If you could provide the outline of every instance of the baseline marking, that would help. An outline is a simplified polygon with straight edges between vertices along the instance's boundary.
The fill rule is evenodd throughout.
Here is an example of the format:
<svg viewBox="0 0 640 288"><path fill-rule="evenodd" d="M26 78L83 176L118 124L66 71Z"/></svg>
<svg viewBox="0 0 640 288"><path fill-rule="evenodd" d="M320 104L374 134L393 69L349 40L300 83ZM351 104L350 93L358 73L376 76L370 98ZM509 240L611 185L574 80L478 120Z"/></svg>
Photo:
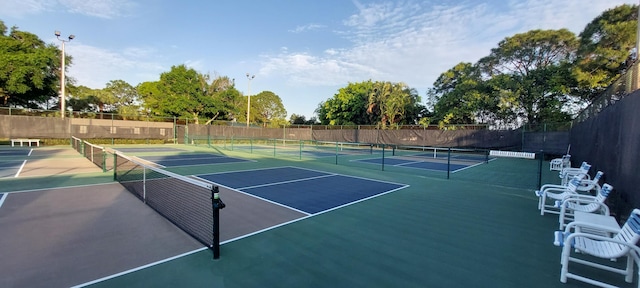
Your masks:
<svg viewBox="0 0 640 288"><path fill-rule="evenodd" d="M111 279L120 276L131 273L150 267L164 263L179 258L183 257L202 251L209 249L208 247L204 247L195 250L178 255L168 258L151 263L141 266L128 270L115 274L98 279L88 282L73 286L70 288L76 288L88 286L93 284Z"/></svg>

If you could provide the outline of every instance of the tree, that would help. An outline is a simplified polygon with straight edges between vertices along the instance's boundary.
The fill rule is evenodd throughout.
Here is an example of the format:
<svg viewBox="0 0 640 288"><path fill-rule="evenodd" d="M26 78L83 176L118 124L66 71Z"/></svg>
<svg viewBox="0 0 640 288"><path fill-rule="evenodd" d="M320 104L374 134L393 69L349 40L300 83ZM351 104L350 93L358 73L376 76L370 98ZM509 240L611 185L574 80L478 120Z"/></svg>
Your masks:
<svg viewBox="0 0 640 288"><path fill-rule="evenodd" d="M283 105L279 96L270 91L264 91L252 97L251 106L251 110L257 122L261 123L265 126L271 122L276 122L282 124L286 122L285 118L287 113Z"/></svg>
<svg viewBox="0 0 640 288"><path fill-rule="evenodd" d="M440 75L431 88L427 93L431 98L437 101L434 105L434 114L431 120L442 127L451 124L475 124L479 122L485 123L491 119L495 119L496 115L497 105L489 95L486 84L482 78L481 72L477 67L470 63L459 63L452 68Z"/></svg>
<svg viewBox="0 0 640 288"><path fill-rule="evenodd" d="M152 82L148 81L139 84L136 86L136 90L142 102L142 106L144 111L147 115L160 116L167 116L159 109L160 105L159 102L161 93L159 89L159 81Z"/></svg>
<svg viewBox="0 0 640 288"><path fill-rule="evenodd" d="M106 87L102 90L107 94L105 98L111 99L113 104L119 115L125 118L133 118L139 115L139 105L138 105L140 101L136 89L124 80L112 80L106 84Z"/></svg>
<svg viewBox="0 0 640 288"><path fill-rule="evenodd" d="M622 5L606 11L591 21L579 35L580 43L573 73L577 83L575 84L574 93L583 99L592 100L604 91L628 66L629 52L635 45L637 31L638 5Z"/></svg>
<svg viewBox="0 0 640 288"><path fill-rule="evenodd" d="M413 109L419 105L420 99L415 89L411 89L405 83L377 82L373 84L373 88L369 96L367 106L367 113L378 119L378 123L384 127L388 125L413 124L417 124L417 120L419 119L419 115L411 115L406 112L419 113L421 109Z"/></svg>
<svg viewBox="0 0 640 288"><path fill-rule="evenodd" d="M217 119L228 120L232 121L238 118L241 110L243 98L240 93L235 87L235 84L233 80L226 76L215 76L215 77L207 89L207 94L213 102L214 109L212 115L208 115L210 119L205 123L208 124Z"/></svg>
<svg viewBox="0 0 640 288"><path fill-rule="evenodd" d="M339 89L338 93L331 98L319 104L316 112L319 116L320 123L324 125L370 125L376 123L375 116L367 114L367 106L369 94L373 89L373 82L369 81L358 83L350 83L345 87Z"/></svg>
<svg viewBox="0 0 640 288"><path fill-rule="evenodd" d="M553 119L568 119L568 113L562 110L563 106L568 100L568 91L567 86L570 70L568 64L574 60L578 42L574 34L566 29L558 30L534 30L508 37L500 42L497 48L492 49L490 55L481 59L478 64L487 78L491 79L492 95L505 111L509 111L515 119L526 121L529 124L538 124Z"/></svg>
<svg viewBox="0 0 640 288"><path fill-rule="evenodd" d="M20 31L17 27L12 27L8 35L4 22L0 20L0 105L5 106L13 105L34 108L38 108L38 105L58 96L60 62L60 50L50 44L46 44L32 33ZM66 56L67 64L71 64L71 57ZM74 80L67 78L70 83Z"/></svg>
<svg viewBox="0 0 640 288"><path fill-rule="evenodd" d="M192 68L188 68L184 65L178 66L172 66L171 71L162 73L157 84L158 95L154 94L146 94L143 99L150 100L149 103L145 103L145 107L154 111L162 116L183 117L193 118L198 125L200 116L209 117L215 114L215 104L212 97L207 95L208 83L208 76L200 74Z"/></svg>
<svg viewBox="0 0 640 288"><path fill-rule="evenodd" d="M305 124L306 120L306 117L303 115L298 115L294 113L292 114L291 114L289 122L292 124L296 125L300 125Z"/></svg>

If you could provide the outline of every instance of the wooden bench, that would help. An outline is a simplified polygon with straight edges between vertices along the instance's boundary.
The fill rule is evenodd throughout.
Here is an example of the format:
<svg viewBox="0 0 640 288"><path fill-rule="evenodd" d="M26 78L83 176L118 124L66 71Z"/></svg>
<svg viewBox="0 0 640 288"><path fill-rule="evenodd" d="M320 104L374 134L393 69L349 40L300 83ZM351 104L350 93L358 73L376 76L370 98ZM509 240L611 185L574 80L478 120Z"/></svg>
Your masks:
<svg viewBox="0 0 640 288"><path fill-rule="evenodd" d="M39 148L40 143L40 139L31 139L22 138L18 139L11 139L11 146L14 147L16 142L19 142L21 147L25 143L26 143L30 146L32 146L32 143L35 143Z"/></svg>

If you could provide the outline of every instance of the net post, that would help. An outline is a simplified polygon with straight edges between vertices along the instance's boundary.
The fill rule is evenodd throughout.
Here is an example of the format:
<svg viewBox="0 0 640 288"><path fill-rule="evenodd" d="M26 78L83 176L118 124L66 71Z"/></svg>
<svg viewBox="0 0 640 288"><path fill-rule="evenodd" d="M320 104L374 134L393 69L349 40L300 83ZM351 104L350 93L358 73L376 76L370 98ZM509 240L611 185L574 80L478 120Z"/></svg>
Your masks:
<svg viewBox="0 0 640 288"><path fill-rule="evenodd" d="M147 172L147 168L146 166L142 166L143 168L143 181L142 179L143 186L142 184L143 192L143 196L142 194L143 199L143 203L147 204L146 203L146 182L147 184L146 178Z"/></svg>
<svg viewBox="0 0 640 288"><path fill-rule="evenodd" d="M117 153L114 153L113 156L113 179L114 181L118 181L117 176Z"/></svg>
<svg viewBox="0 0 640 288"><path fill-rule="evenodd" d="M301 139L299 142L299 159L302 160L302 156L303 142Z"/></svg>
<svg viewBox="0 0 640 288"><path fill-rule="evenodd" d="M485 155L485 163L489 163L489 157L490 151L489 149L485 149L484 153Z"/></svg>
<svg viewBox="0 0 640 288"><path fill-rule="evenodd" d="M451 154L451 147L448 147L447 164L447 179L450 179L450 170Z"/></svg>
<svg viewBox="0 0 640 288"><path fill-rule="evenodd" d="M226 206L219 197L219 186L214 186L211 191L212 209L213 226L212 233L212 241L211 248L213 252L213 259L219 259L220 255L220 235L219 214L219 210L224 208Z"/></svg>
<svg viewBox="0 0 640 288"><path fill-rule="evenodd" d="M106 162L107 154L104 148L102 150L102 163L103 173L106 172L107 172L107 167Z"/></svg>
<svg viewBox="0 0 640 288"><path fill-rule="evenodd" d="M382 145L382 156L381 160L382 159L381 163L382 167L382 171L384 171L385 157L385 146L387 145L383 144Z"/></svg>
<svg viewBox="0 0 640 288"><path fill-rule="evenodd" d="M275 159L276 155L276 151L277 139L274 138L273 141L273 156Z"/></svg>
<svg viewBox="0 0 640 288"><path fill-rule="evenodd" d="M335 142L335 164L338 165L338 157L339 149L338 142Z"/></svg>

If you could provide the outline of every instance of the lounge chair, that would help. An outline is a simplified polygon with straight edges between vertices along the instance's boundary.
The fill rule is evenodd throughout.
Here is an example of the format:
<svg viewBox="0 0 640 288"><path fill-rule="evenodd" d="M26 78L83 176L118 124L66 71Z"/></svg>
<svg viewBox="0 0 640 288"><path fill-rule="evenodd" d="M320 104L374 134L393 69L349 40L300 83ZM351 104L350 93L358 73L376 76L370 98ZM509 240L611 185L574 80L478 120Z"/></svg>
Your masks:
<svg viewBox="0 0 640 288"><path fill-rule="evenodd" d="M602 171L598 171L595 176L591 179L585 179L581 180L580 184L577 188L576 191L581 192L589 192L593 190L595 190L597 195L597 193L601 188L599 184L599 182L602 177L604 173ZM538 190L544 190L548 188L562 188L568 186L565 184L566 185L558 184L545 184ZM586 176L585 174L585 178L587 178Z"/></svg>
<svg viewBox="0 0 640 288"><path fill-rule="evenodd" d="M555 206L555 200L553 204L547 204L547 199L556 200L563 200L568 197L573 195L577 195L577 188L585 176L585 174L576 174L572 179L567 185L568 186L552 187L535 191L536 196L539 198L538 204L538 208L540 211L540 215L544 215L545 212L559 214L561 209Z"/></svg>
<svg viewBox="0 0 640 288"><path fill-rule="evenodd" d="M588 173L591 167L591 165L586 162L582 162L581 166L577 168L564 168L559 172L559 176L561 180L561 185L565 185L576 175L581 174L585 174L585 179L590 179Z"/></svg>
<svg viewBox="0 0 640 288"><path fill-rule="evenodd" d="M550 162L550 171L561 171L565 168L570 168L571 164L570 159L571 155L567 154L559 158L552 159Z"/></svg>
<svg viewBox="0 0 640 288"><path fill-rule="evenodd" d="M556 207L560 208L559 221L559 229L564 229L567 221L572 221L574 212L577 211L592 213L596 213L608 216L610 213L609 208L605 203L606 200L613 188L611 185L605 183L595 196L584 195L578 194L569 196L563 200L556 200Z"/></svg>
<svg viewBox="0 0 640 288"><path fill-rule="evenodd" d="M627 221L622 228L599 225L583 222L581 223L573 222L568 225L564 231L556 231L554 244L562 247L561 260L561 272L560 281L565 284L569 278L603 287L616 287L607 283L569 272L569 264L572 262L624 275L626 283L633 283L633 278L634 262L638 263L640 259L640 248L635 245L640 238L640 209L634 209ZM624 269L614 267L604 264L611 263L616 263L607 260L594 262L588 255L604 259L615 259L623 257L626 258L626 264ZM582 229L592 229L612 233L613 237L609 237L605 236L582 232L568 232L574 227L577 231L582 231ZM572 256L572 251L575 251L574 256ZM583 256L578 258L578 254Z"/></svg>

